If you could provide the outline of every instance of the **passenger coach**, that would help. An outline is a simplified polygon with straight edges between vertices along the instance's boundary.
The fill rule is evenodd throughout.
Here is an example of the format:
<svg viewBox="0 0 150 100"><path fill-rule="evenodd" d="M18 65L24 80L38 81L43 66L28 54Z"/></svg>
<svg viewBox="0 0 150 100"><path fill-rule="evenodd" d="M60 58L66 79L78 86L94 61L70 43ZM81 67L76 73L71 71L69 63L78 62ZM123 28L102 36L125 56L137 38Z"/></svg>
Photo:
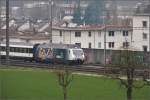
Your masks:
<svg viewBox="0 0 150 100"><path fill-rule="evenodd" d="M14 42L12 43L13 42L9 43L9 50L10 52L9 53L10 59L21 60L28 61L32 61L33 59L33 55L32 48L33 50L33 45L28 43L22 43ZM0 55L1 59L4 59L6 55L6 45L3 41L0 45Z"/></svg>

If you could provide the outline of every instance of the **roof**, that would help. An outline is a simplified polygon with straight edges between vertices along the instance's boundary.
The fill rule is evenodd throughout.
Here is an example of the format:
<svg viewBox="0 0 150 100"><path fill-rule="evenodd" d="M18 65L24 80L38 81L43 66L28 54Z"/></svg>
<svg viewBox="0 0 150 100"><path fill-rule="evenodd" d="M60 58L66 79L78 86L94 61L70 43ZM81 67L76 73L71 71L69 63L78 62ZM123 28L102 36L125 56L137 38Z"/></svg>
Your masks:
<svg viewBox="0 0 150 100"><path fill-rule="evenodd" d="M37 47L42 48L51 48L49 47L54 48L65 48L63 49L68 48L78 48L80 47L74 44L60 44L62 43L58 44L55 44L51 43L53 44L49 44L43 43L45 44L41 44Z"/></svg>
<svg viewBox="0 0 150 100"><path fill-rule="evenodd" d="M90 26L76 27L61 27L53 26L53 30L59 30L72 31L98 31L111 30L132 30L132 27L131 26L121 25L105 25L107 26L104 25L102 26Z"/></svg>
<svg viewBox="0 0 150 100"><path fill-rule="evenodd" d="M150 3L146 4L148 5L142 5L138 6L137 10L136 11L135 16L150 16Z"/></svg>
<svg viewBox="0 0 150 100"><path fill-rule="evenodd" d="M33 48L33 44L29 43L19 42L10 42L9 45L11 47L19 47L26 48L24 47ZM6 46L6 42L1 42L1 46Z"/></svg>
<svg viewBox="0 0 150 100"><path fill-rule="evenodd" d="M48 40L49 39L49 35L44 34L40 33L36 34L30 33L24 33L20 32L22 33L18 32L20 33L16 33L12 31L11 32L9 35L10 38L14 38L28 40ZM0 33L0 38L5 38L6 36L5 37L5 32L1 32L3 33Z"/></svg>

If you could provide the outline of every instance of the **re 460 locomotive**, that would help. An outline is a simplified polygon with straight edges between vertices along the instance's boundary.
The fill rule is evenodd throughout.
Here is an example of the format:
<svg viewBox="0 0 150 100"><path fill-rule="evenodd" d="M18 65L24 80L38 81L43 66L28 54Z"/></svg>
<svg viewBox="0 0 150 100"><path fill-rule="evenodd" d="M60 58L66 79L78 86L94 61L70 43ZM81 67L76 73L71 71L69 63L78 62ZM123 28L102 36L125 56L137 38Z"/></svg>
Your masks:
<svg viewBox="0 0 150 100"><path fill-rule="evenodd" d="M84 53L82 49L75 45L67 44L36 44L35 46L34 44L33 51L33 56L36 62L52 63L59 63L68 64L72 63L83 64L85 58Z"/></svg>

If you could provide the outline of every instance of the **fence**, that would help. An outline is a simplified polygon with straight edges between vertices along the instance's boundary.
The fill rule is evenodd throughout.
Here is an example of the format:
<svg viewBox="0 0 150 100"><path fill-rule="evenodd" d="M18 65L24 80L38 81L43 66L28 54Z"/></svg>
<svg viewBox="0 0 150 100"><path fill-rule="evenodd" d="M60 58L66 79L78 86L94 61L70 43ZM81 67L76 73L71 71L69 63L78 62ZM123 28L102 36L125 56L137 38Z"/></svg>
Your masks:
<svg viewBox="0 0 150 100"><path fill-rule="evenodd" d="M83 48L85 55L85 63L88 64L98 64L103 65L105 61L104 58L105 60L104 55L104 50L102 49L91 49L85 48L84 50ZM121 51L117 50L106 50L106 64L109 64L112 60L114 55L115 56L116 55ZM149 62L150 57L148 53L149 52L141 52L139 51L135 53L140 54L139 56L141 59L142 60L145 62L150 64L150 60Z"/></svg>

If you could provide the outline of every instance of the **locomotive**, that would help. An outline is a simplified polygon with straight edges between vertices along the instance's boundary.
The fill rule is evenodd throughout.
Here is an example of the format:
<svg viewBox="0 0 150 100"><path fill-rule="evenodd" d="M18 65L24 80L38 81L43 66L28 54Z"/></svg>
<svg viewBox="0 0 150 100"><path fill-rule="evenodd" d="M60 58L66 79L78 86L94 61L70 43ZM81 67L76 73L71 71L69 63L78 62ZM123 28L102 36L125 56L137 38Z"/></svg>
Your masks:
<svg viewBox="0 0 150 100"><path fill-rule="evenodd" d="M33 56L36 62L52 63L58 63L69 64L74 63L79 64L83 64L84 60L85 59L83 50L76 45L68 44L36 44L35 46L34 44L33 51Z"/></svg>

